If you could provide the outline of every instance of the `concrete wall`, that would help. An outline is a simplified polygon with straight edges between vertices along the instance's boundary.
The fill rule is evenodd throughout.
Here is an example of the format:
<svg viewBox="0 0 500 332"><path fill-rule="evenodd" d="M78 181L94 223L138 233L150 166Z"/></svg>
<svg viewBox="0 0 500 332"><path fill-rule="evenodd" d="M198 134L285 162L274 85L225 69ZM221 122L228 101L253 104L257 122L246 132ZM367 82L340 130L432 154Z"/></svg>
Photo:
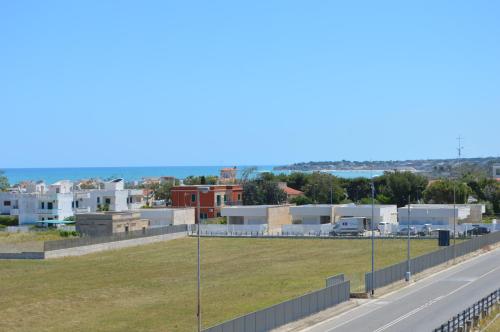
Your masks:
<svg viewBox="0 0 500 332"><path fill-rule="evenodd" d="M271 207L268 207L267 212L267 219L268 227L269 231L281 231L281 225L291 224L291 220L292 221L289 209L290 209L290 206L275 206Z"/></svg>
<svg viewBox="0 0 500 332"><path fill-rule="evenodd" d="M177 233L167 234L120 241L111 242L99 244L78 247L63 249L48 251L45 252L45 258L47 259L64 257L73 256L79 256L91 253L124 248L128 247L141 245L170 240L181 238L187 236L187 232L181 232Z"/></svg>
<svg viewBox="0 0 500 332"><path fill-rule="evenodd" d="M420 225L428 223L435 225L452 225L455 217L457 222L463 222L470 216L470 208L465 205L454 208L453 205L416 204L410 206L410 224L415 225ZM400 224L404 224L408 223L408 207L402 207L398 209L398 219Z"/></svg>
<svg viewBox="0 0 500 332"><path fill-rule="evenodd" d="M150 225L152 226L190 224L195 224L195 208L151 208L149 209L142 209L134 210L140 213L141 218L148 219L150 220Z"/></svg>
<svg viewBox="0 0 500 332"><path fill-rule="evenodd" d="M321 217L329 217L332 223L334 219L334 205L303 205L301 206L290 206L290 213L292 217L292 222L295 224L309 224L307 225L321 224Z"/></svg>
<svg viewBox="0 0 500 332"><path fill-rule="evenodd" d="M371 220L372 216L372 209L371 205L346 205L342 206L335 206L334 211L335 215L335 219L337 220L343 217L362 217ZM380 222L385 222L392 223L396 224L398 220L398 213L396 205L374 205L374 218L376 225Z"/></svg>

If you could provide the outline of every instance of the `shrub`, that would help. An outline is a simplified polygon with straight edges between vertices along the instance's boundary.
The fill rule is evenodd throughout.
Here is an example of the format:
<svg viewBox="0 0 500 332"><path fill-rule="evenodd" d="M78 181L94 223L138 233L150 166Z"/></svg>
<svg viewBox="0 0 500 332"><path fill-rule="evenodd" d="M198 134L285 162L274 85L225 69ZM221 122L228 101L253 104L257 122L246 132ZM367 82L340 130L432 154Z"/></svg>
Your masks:
<svg viewBox="0 0 500 332"><path fill-rule="evenodd" d="M18 218L15 216L5 216L1 215L0 218L0 225L9 226L18 226Z"/></svg>
<svg viewBox="0 0 500 332"><path fill-rule="evenodd" d="M59 233L60 236L63 237L73 237L78 236L78 233L75 231L60 230Z"/></svg>

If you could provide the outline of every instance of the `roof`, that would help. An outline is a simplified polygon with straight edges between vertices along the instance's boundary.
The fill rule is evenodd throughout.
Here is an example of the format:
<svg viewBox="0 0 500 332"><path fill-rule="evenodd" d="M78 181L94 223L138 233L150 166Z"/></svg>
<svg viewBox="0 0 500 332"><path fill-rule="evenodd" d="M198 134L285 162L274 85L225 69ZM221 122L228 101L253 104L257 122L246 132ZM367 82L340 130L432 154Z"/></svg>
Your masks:
<svg viewBox="0 0 500 332"><path fill-rule="evenodd" d="M283 188L283 191L288 195L302 195L305 194L301 191L291 188L287 186Z"/></svg>

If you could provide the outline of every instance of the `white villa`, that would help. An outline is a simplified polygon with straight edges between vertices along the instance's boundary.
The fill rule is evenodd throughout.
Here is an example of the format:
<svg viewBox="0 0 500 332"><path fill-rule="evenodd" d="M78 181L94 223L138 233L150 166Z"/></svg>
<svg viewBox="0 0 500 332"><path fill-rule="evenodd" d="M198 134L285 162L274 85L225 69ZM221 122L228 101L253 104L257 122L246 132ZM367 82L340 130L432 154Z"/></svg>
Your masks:
<svg viewBox="0 0 500 332"><path fill-rule="evenodd" d="M22 191L0 192L0 214L7 215L14 215L18 216L20 225L33 224L39 221L52 220L62 220L75 214L73 213L92 212L96 212L102 209L107 209L111 211L125 211L138 209L144 205L142 190L124 189L124 183L123 179L117 179L105 183L104 189L74 190L74 186L73 182L66 180L59 181L48 186L44 182L31 183Z"/></svg>

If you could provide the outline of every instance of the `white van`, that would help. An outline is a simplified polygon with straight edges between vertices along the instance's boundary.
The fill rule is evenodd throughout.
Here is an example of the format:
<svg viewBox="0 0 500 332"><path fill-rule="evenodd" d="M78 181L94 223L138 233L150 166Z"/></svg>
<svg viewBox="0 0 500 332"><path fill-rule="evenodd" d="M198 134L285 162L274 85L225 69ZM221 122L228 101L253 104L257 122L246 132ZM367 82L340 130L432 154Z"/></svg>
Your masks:
<svg viewBox="0 0 500 332"><path fill-rule="evenodd" d="M341 218L335 225L332 230L331 235L335 236L342 235L346 235L359 236L363 234L365 230L364 226L365 224L365 218L356 218Z"/></svg>

